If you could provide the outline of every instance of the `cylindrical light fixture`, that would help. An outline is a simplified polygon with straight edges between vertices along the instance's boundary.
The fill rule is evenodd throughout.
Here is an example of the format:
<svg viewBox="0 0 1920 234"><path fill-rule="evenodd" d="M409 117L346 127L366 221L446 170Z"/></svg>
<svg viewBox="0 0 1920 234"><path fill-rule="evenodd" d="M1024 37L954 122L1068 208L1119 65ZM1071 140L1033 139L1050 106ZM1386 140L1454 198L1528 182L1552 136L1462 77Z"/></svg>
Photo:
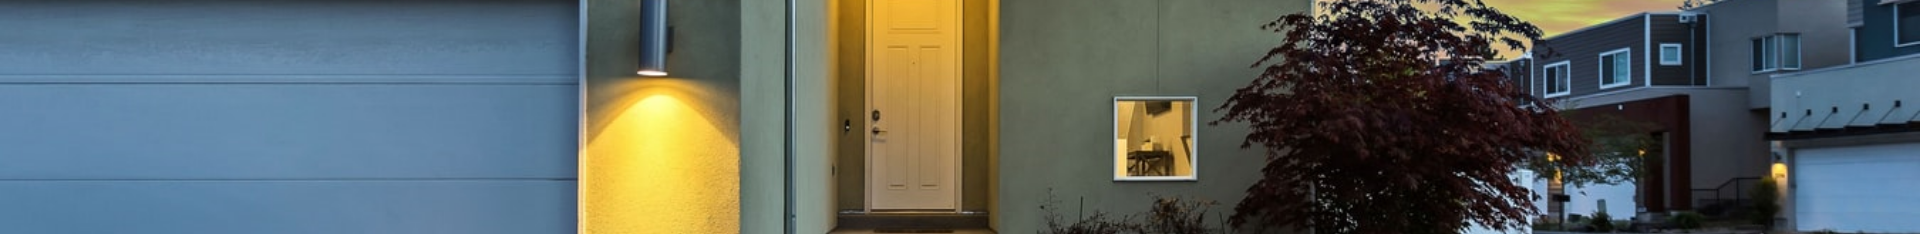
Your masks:
<svg viewBox="0 0 1920 234"><path fill-rule="evenodd" d="M668 21L666 0L640 0L639 43L637 74L643 76L667 76L666 67L667 54L669 49Z"/></svg>

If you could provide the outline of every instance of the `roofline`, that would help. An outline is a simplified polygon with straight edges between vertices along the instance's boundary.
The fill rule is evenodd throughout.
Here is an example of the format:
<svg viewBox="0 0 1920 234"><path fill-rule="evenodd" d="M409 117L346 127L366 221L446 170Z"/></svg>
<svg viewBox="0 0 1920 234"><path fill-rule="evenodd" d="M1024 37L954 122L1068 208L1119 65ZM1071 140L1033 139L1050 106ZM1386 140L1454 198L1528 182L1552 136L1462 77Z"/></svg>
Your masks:
<svg viewBox="0 0 1920 234"><path fill-rule="evenodd" d="M1711 1L1708 3L1703 5L1690 8L1686 11L1691 11L1694 9L1700 9L1707 8L1711 6L1714 6L1718 4L1728 2L1733 2L1731 1L1723 0L1719 0L1717 1ZM1851 1L1853 0L1849 0L1847 1Z"/></svg>
<svg viewBox="0 0 1920 234"><path fill-rule="evenodd" d="M1650 11L1637 13L1598 24L1592 25L1552 36L1543 38L1540 40L1549 41L1564 36L1580 33L1591 29L1608 26L1630 20L1653 15L1671 15L1692 14L1691 12L1677 11L1666 11L1652 12Z"/></svg>

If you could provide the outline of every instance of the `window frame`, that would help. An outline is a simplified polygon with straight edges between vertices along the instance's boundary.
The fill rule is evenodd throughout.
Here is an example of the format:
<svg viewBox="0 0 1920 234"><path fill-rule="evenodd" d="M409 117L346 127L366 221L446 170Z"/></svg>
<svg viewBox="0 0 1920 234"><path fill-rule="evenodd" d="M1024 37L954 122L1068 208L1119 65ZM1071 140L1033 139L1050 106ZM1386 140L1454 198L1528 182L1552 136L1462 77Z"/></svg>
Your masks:
<svg viewBox="0 0 1920 234"><path fill-rule="evenodd" d="M1684 65L1684 48L1681 44L1675 43L1663 43L1659 45L1659 64L1665 66ZM1667 56L1670 54L1666 50L1673 47L1674 53L1671 53L1673 61L1669 61Z"/></svg>
<svg viewBox="0 0 1920 234"><path fill-rule="evenodd" d="M1750 70L1754 73L1761 73L1777 71L1778 69L1777 57L1778 51L1777 42L1773 35L1766 35L1768 36L1755 37L1750 40L1750 45L1761 50L1752 52L1750 58L1757 61L1750 61L1749 65L1753 67ZM1752 64L1759 64L1757 67Z"/></svg>
<svg viewBox="0 0 1920 234"><path fill-rule="evenodd" d="M1905 2L1901 3L1898 3L1891 7L1892 14L1890 18L1893 24L1893 31L1892 35L1893 39L1894 47L1905 47L1917 45L1920 45L1920 38L1915 38L1915 40L1911 42L1902 42L1901 37L1902 32L1901 17L1901 13L1900 8L1909 4L1920 4L1920 2Z"/></svg>
<svg viewBox="0 0 1920 234"><path fill-rule="evenodd" d="M1633 80L1632 57L1631 48L1623 48L1601 53L1598 56L1596 75L1599 89L1606 89L1631 85ZM1608 79L1619 78L1615 83L1608 83ZM1606 66L1609 61L1615 62L1614 67L1610 67ZM1618 72L1623 68L1625 69L1624 76ZM1618 61L1623 58L1627 61L1623 64ZM1612 76L1608 75L1613 72Z"/></svg>
<svg viewBox="0 0 1920 234"><path fill-rule="evenodd" d="M1111 145L1115 151L1111 152L1109 159L1114 161L1116 171L1112 171L1113 177L1113 182L1152 182L1156 181L1189 182L1195 182L1199 181L1201 158L1199 136L1201 130L1198 124L1199 113L1198 108L1200 106L1198 96L1114 96L1108 104L1112 115L1109 124L1111 131L1109 137L1118 137L1120 132L1120 111L1119 106L1122 101L1164 101L1187 102L1188 113L1191 115L1187 121L1189 131L1188 134L1193 142L1188 145L1191 149L1188 169L1193 173L1183 176L1130 176L1123 172L1125 168L1125 159L1121 156L1125 147L1118 145Z"/></svg>
<svg viewBox="0 0 1920 234"><path fill-rule="evenodd" d="M1804 62L1804 53L1802 43L1803 39L1798 33L1783 33L1774 35L1775 38L1776 54L1780 58L1776 58L1776 63L1775 67L1780 70L1800 70ZM1793 46L1791 47L1793 56L1787 56L1785 52L1789 51L1787 47L1789 45ZM1792 66L1788 66L1786 58L1793 58ZM1792 37L1792 43L1790 44L1785 40Z"/></svg>
<svg viewBox="0 0 1920 234"><path fill-rule="evenodd" d="M1763 50L1752 57L1755 61L1750 61L1750 66L1755 62L1762 65L1751 68L1753 74L1781 71L1793 71L1802 70L1804 63L1804 48L1801 35L1797 33L1777 33L1769 35L1751 38L1751 45ZM1787 61L1787 51L1790 45L1792 52L1792 63L1790 67ZM1792 38L1792 43L1788 44L1788 38Z"/></svg>
<svg viewBox="0 0 1920 234"><path fill-rule="evenodd" d="M1541 74L1540 78L1544 93L1543 97L1550 98L1571 95L1571 62L1565 60L1547 64L1541 67ZM1547 86L1555 82L1560 86L1565 87L1565 90L1556 91L1555 87ZM1554 67L1560 67L1557 74L1551 76L1546 74L1555 71ZM1548 82L1547 79L1557 79L1559 80Z"/></svg>

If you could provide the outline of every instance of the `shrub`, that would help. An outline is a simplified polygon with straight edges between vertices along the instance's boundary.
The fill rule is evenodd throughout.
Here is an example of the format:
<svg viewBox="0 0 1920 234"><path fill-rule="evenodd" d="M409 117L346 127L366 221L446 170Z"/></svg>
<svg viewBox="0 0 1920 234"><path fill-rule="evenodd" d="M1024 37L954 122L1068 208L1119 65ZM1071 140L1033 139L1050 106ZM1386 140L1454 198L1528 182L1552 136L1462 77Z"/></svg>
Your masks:
<svg viewBox="0 0 1920 234"><path fill-rule="evenodd" d="M1595 212L1587 222L1592 231L1599 232L1612 232L1615 228L1609 215L1605 212Z"/></svg>
<svg viewBox="0 0 1920 234"><path fill-rule="evenodd" d="M1194 234L1229 233L1223 220L1216 219L1216 224L1209 226L1207 214L1216 203L1209 201L1189 201L1176 197L1157 197L1149 212L1144 214L1126 215L1114 218L1102 211L1095 211L1090 215L1070 222L1060 214L1060 205L1050 190L1046 204L1041 207L1045 215L1046 229L1040 233L1057 234L1103 234L1126 233L1161 234Z"/></svg>
<svg viewBox="0 0 1920 234"><path fill-rule="evenodd" d="M1773 227L1774 218L1782 209L1778 202L1779 196L1778 191L1779 187L1777 181L1770 177L1765 177L1760 180L1750 195L1755 200L1755 205L1751 217L1755 224L1759 224L1769 228Z"/></svg>
<svg viewBox="0 0 1920 234"><path fill-rule="evenodd" d="M1137 226L1140 233L1172 234L1198 234L1213 233L1224 230L1216 228L1209 228L1206 222L1206 214L1215 203L1211 201L1184 201L1178 197L1159 197L1150 211L1143 223Z"/></svg>
<svg viewBox="0 0 1920 234"><path fill-rule="evenodd" d="M1689 212L1681 212L1673 216L1669 217L1667 221L1676 228L1683 229L1697 229L1701 227L1705 217L1702 214L1688 211Z"/></svg>

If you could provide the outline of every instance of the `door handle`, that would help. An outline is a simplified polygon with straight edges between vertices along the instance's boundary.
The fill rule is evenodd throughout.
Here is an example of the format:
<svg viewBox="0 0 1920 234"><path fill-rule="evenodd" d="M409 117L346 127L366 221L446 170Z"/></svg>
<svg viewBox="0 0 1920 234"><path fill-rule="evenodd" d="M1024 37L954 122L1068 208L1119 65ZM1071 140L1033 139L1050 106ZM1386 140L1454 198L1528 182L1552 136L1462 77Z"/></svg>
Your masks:
<svg viewBox="0 0 1920 234"><path fill-rule="evenodd" d="M878 135L887 131L877 125L873 126L870 131L875 135Z"/></svg>

